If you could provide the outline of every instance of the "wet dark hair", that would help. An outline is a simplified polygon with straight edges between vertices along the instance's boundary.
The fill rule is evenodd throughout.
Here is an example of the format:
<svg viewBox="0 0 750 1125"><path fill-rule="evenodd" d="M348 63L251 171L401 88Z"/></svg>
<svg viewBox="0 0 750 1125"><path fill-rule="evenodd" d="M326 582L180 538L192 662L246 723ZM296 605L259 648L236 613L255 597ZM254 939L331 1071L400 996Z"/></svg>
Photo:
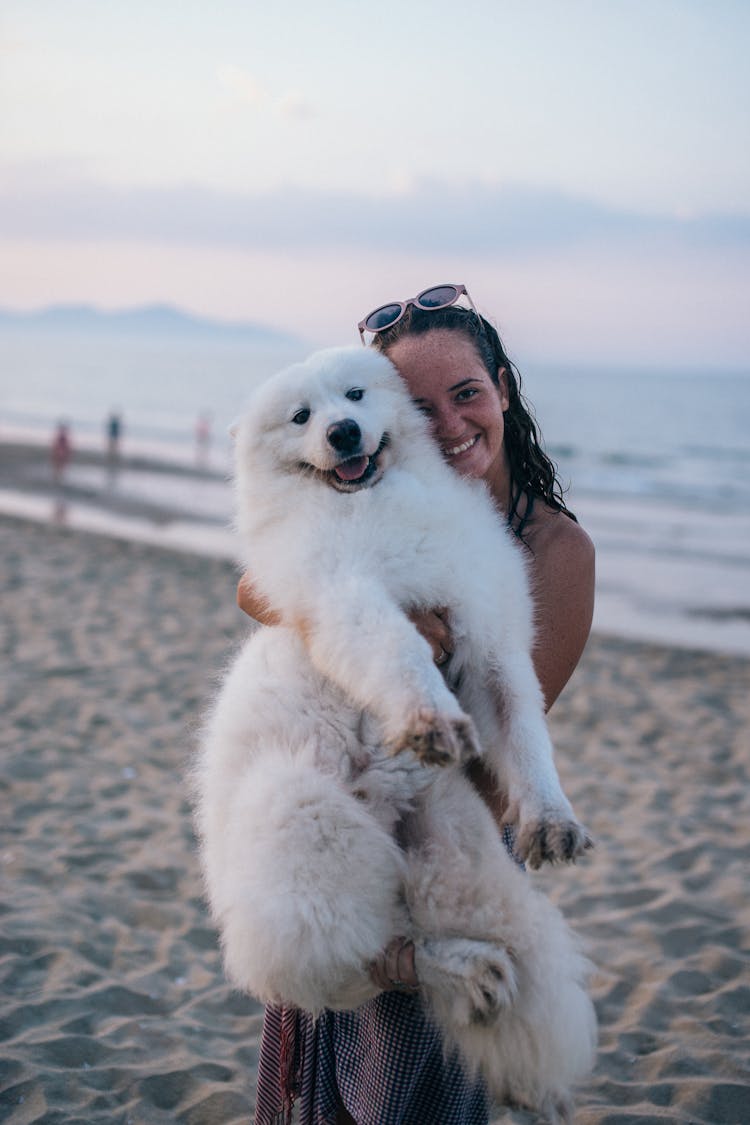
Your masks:
<svg viewBox="0 0 750 1125"><path fill-rule="evenodd" d="M504 441L509 460L511 476L511 508L507 515L508 523L520 538L537 497L554 509L564 513L574 520L575 516L567 507L555 464L543 450L541 434L532 409L522 394L520 372L508 357L497 330L483 316L458 306L429 311L410 306L403 317L392 327L376 334L371 345L385 354L401 339L410 335L424 335L437 329L460 332L471 341L494 384L499 387L499 369L505 368L509 398L509 408L504 412L505 434ZM524 494L527 500L526 509L522 517L518 518L518 506Z"/></svg>

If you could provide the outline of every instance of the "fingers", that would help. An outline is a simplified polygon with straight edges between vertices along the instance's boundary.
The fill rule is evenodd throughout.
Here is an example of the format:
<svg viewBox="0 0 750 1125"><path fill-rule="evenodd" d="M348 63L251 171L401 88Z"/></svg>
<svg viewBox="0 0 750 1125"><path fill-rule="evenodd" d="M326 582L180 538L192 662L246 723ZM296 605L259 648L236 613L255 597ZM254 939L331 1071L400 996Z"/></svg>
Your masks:
<svg viewBox="0 0 750 1125"><path fill-rule="evenodd" d="M448 662L454 650L454 644L449 615L447 608L441 607L434 611L432 616L437 625L434 635L429 639L433 649L433 658L437 666L441 666Z"/></svg>
<svg viewBox="0 0 750 1125"><path fill-rule="evenodd" d="M244 612L249 613L249 609L253 605L254 593L252 581L246 572L240 579L237 588L237 594L236 596L237 604Z"/></svg>
<svg viewBox="0 0 750 1125"><path fill-rule="evenodd" d="M393 939L379 957L370 965L370 976L374 983L382 990L416 991L419 986L414 963L414 944L410 939L400 936Z"/></svg>
<svg viewBox="0 0 750 1125"><path fill-rule="evenodd" d="M377 959L370 964L369 969L370 978L378 989L382 991L388 991L392 986L385 969L384 954L381 954Z"/></svg>
<svg viewBox="0 0 750 1125"><path fill-rule="evenodd" d="M425 611L413 611L408 615L419 632L430 644L434 661L438 666L442 666L448 662L454 650L454 645L448 610L444 607L439 607L433 610Z"/></svg>
<svg viewBox="0 0 750 1125"><path fill-rule="evenodd" d="M237 592L237 604L247 615L264 625L275 625L281 622L281 616L270 608L267 602L257 590L249 573L245 572L238 583Z"/></svg>
<svg viewBox="0 0 750 1125"><path fill-rule="evenodd" d="M388 978L393 986L417 987L418 984L414 967L414 943L404 937L398 937L392 941L386 949L385 954L386 967Z"/></svg>

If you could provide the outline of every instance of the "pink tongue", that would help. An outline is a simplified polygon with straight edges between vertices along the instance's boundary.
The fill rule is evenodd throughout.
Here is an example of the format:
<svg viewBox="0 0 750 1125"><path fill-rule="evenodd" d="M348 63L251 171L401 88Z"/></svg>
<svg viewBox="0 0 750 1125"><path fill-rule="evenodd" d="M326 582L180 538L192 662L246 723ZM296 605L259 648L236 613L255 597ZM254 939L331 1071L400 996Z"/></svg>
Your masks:
<svg viewBox="0 0 750 1125"><path fill-rule="evenodd" d="M365 456L361 456L351 458L336 466L334 471L337 477L342 480L349 481L353 481L359 479L364 473L368 465L369 458Z"/></svg>

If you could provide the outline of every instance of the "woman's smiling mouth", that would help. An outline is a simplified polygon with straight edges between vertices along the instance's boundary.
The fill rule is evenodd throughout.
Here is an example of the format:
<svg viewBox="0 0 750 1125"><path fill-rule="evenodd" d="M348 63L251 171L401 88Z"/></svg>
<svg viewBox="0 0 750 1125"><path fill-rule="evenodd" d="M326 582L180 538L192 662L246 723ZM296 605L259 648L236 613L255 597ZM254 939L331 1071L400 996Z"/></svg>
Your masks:
<svg viewBox="0 0 750 1125"><path fill-rule="evenodd" d="M474 437L454 447L443 447L442 451L444 456L449 457L453 457L461 454L467 451L477 443L480 435L475 435Z"/></svg>

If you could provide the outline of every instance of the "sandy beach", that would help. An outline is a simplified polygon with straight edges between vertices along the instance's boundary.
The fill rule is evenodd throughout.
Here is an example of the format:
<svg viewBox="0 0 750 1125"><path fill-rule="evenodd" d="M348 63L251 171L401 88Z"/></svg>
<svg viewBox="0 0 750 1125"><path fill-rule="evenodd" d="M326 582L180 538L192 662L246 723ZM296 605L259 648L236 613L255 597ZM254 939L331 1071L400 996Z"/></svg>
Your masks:
<svg viewBox="0 0 750 1125"><path fill-rule="evenodd" d="M248 630L234 603L235 569L224 561L18 519L0 518L4 712L0 782L3 798L0 913L0 1121L16 1124L180 1123L204 1125L250 1120L262 1010L227 987L201 893L184 780L197 722L224 662ZM740 1125L750 1121L750 906L747 873L750 856L750 661L741 657L654 646L597 635L550 719L566 791L597 840L596 850L574 868L530 876L545 886L586 942L596 968L593 987L600 1023L600 1050L595 1074L578 1093L578 1125L632 1125L654 1121ZM533 1114L499 1113L497 1121L533 1122Z"/></svg>

